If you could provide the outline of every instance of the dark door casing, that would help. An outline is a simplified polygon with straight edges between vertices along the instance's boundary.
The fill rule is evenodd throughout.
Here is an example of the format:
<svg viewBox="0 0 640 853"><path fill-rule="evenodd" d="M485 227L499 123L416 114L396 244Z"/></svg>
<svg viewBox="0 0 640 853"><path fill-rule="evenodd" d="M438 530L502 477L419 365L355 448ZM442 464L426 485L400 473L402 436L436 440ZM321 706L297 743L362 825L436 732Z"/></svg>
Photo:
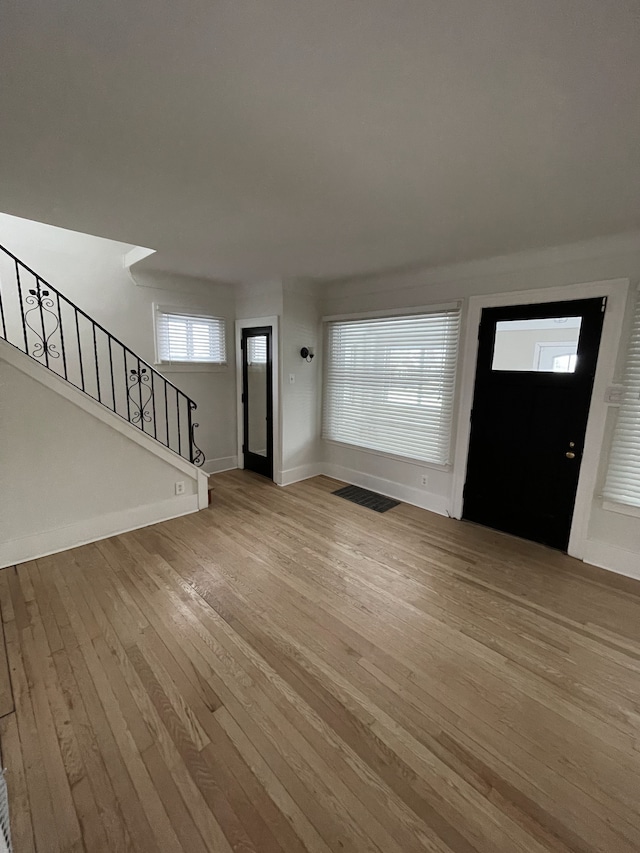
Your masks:
<svg viewBox="0 0 640 853"><path fill-rule="evenodd" d="M241 341L242 357L242 375L243 387L242 392L243 414L243 447L244 467L269 478L273 479L273 398L272 375L272 327L243 328Z"/></svg>
<svg viewBox="0 0 640 853"><path fill-rule="evenodd" d="M478 357L462 518L565 551L568 545L604 315L606 299L591 299L483 310L480 324ZM493 369L497 324L506 321L541 320L555 317L560 324L564 318L581 318L574 372L554 372L550 369Z"/></svg>

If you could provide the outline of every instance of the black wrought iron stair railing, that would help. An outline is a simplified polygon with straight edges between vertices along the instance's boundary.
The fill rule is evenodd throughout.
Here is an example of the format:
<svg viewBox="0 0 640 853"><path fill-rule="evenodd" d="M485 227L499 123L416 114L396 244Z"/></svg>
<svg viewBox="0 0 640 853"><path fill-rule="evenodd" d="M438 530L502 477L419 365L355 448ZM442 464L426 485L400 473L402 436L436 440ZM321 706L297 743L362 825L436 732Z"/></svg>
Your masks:
<svg viewBox="0 0 640 853"><path fill-rule="evenodd" d="M196 443L194 431L200 425L192 420L197 404L148 363L7 249L0 245L0 335L4 340L106 407L144 433L195 465L203 465L204 455Z"/></svg>

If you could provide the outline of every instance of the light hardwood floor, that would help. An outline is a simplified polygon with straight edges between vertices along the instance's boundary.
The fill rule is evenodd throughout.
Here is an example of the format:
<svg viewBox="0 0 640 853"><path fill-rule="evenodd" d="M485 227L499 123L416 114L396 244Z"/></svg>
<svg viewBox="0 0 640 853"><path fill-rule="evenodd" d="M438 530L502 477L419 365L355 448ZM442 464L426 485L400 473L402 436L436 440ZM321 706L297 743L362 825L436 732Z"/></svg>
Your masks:
<svg viewBox="0 0 640 853"><path fill-rule="evenodd" d="M212 506L200 513L0 572L0 595L8 668L0 661L0 737L10 792L15 853L69 851L320 853L351 851L461 853L638 853L640 843L640 584L597 570L552 551L403 505L381 516L330 495L339 485L323 476L283 489L244 471L215 476Z"/></svg>

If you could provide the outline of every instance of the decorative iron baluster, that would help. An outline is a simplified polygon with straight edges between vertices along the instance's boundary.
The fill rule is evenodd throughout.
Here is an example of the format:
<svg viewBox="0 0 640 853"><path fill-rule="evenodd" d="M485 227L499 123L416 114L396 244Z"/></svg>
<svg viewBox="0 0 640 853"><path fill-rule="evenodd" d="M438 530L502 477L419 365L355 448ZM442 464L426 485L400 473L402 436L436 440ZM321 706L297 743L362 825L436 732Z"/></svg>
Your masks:
<svg viewBox="0 0 640 853"><path fill-rule="evenodd" d="M194 434L195 428L199 428L199 423L192 421L192 414L197 408L197 404L191 400L188 401L189 413L190 452L190 461L194 464L200 467L204 464L205 458L203 451L196 445Z"/></svg>
<svg viewBox="0 0 640 853"><path fill-rule="evenodd" d="M111 384L113 407L113 411L117 413L117 405L113 367L112 337L109 337L108 340L109 364L110 370Z"/></svg>
<svg viewBox="0 0 640 853"><path fill-rule="evenodd" d="M38 280L35 289L29 289L29 295L24 299L25 304L31 306L24 313L24 323L31 331L36 336L37 340L30 355L38 360L44 356L47 365L49 358L59 358L60 354L55 343L51 343L51 339L58 330L60 323L59 318L53 310L55 303L48 290L42 288ZM41 323L41 332L32 323L34 311L40 315ZM51 330L47 332L47 322Z"/></svg>
<svg viewBox="0 0 640 853"><path fill-rule="evenodd" d="M16 280L18 291L18 300L20 308L22 323L22 328L24 340L24 352L28 354L28 347L27 328L25 322L25 316L22 287L20 273L20 267L18 259L14 257L15 264Z"/></svg>
<svg viewBox="0 0 640 853"><path fill-rule="evenodd" d="M97 398L99 402L102 402L101 393L100 375L99 364L97 341L96 329L97 327L95 323L93 325L93 342L94 346L95 368L96 378Z"/></svg>
<svg viewBox="0 0 640 853"><path fill-rule="evenodd" d="M145 404L143 404L143 384L142 380L138 382L138 393L139 409L142 414L140 421L140 425L143 432L144 432L144 423L151 421L151 414L145 411ZM142 378L142 370L139 357L137 360L137 365L138 375ZM153 393L151 389L147 388L150 393L150 400ZM147 375L145 378L148 383L149 377ZM145 373L146 375L146 368Z"/></svg>
<svg viewBox="0 0 640 853"><path fill-rule="evenodd" d="M164 388L165 415L166 431L166 445L169 449L171 447L170 442L169 424L168 403L168 398L167 385L166 380L163 384Z"/></svg>
<svg viewBox="0 0 640 853"><path fill-rule="evenodd" d="M127 393L130 402L135 408L129 418L130 422L134 424L139 424L141 429L144 429L143 422L151 423L152 419L151 413L147 410L148 403L152 401L153 393L152 389L149 385L149 375L146 367L141 367L137 369L131 368L129 372ZM137 401L134 395L137 388ZM143 396L143 390L149 393Z"/></svg>
<svg viewBox="0 0 640 853"><path fill-rule="evenodd" d="M83 392L85 392L85 387L84 372L82 352L80 328L79 323L79 313L77 307L74 306L76 326L76 332L78 348L78 360L80 372L81 386Z"/></svg>
<svg viewBox="0 0 640 853"><path fill-rule="evenodd" d="M59 322L61 347L62 351L64 378L68 381L68 376L66 354L64 336L62 320L62 315L60 299L60 295L61 294L57 293L57 306Z"/></svg>
<svg viewBox="0 0 640 853"><path fill-rule="evenodd" d="M182 440L180 418L180 393L176 387L176 403L177 425L178 454L182 456Z"/></svg>
<svg viewBox="0 0 640 853"><path fill-rule="evenodd" d="M154 439L158 439L157 432L157 415L156 410L155 387L155 373L152 371L151 378L152 406L153 410L153 425Z"/></svg>
<svg viewBox="0 0 640 853"><path fill-rule="evenodd" d="M2 291L0 287L0 319L2 323L2 336L5 340L7 338L7 334L5 318L3 299Z"/></svg>

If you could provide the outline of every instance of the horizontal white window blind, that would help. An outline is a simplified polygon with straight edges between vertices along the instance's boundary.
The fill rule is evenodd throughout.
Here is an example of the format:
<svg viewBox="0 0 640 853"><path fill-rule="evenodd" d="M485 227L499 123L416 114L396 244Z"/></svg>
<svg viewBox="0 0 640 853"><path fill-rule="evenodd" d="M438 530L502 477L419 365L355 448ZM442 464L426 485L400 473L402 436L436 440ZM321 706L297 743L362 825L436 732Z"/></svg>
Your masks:
<svg viewBox="0 0 640 853"><path fill-rule="evenodd" d="M222 364L226 363L226 354L225 323L224 319L194 314L173 312L157 308L156 313L156 328L158 357L161 362L186 362Z"/></svg>
<svg viewBox="0 0 640 853"><path fill-rule="evenodd" d="M460 310L456 308L421 315L332 322L327 324L323 414L323 438L437 464L449 463L460 318Z"/></svg>
<svg viewBox="0 0 640 853"><path fill-rule="evenodd" d="M640 294L637 299L633 331L629 346L624 379L624 391L613 439L604 492L604 497L611 501L640 508Z"/></svg>
<svg viewBox="0 0 640 853"><path fill-rule="evenodd" d="M266 364L267 360L267 339L266 335L262 335L247 338L248 346L247 359L249 364Z"/></svg>

